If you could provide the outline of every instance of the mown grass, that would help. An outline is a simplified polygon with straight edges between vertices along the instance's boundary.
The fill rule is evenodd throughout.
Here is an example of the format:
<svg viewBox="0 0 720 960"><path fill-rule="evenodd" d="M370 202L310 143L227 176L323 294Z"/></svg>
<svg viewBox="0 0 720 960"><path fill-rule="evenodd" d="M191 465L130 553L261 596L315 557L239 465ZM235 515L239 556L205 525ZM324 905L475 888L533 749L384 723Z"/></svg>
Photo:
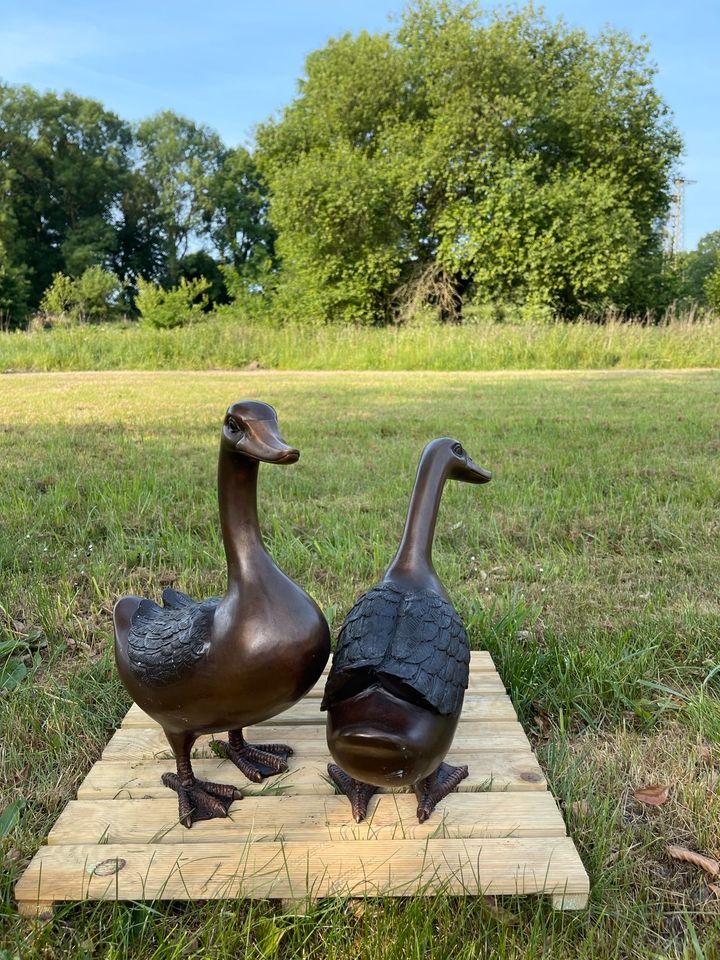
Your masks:
<svg viewBox="0 0 720 960"><path fill-rule="evenodd" d="M27 801L21 817L3 841L1 945L10 957L224 957L513 958L716 957L720 948L720 910L701 870L669 860L666 844L677 841L719 858L720 703L718 699L720 544L720 374L651 372L514 374L178 373L20 375L0 377L0 505L0 641L23 642L28 675L0 699L0 811L17 798ZM298 466L261 470L260 504L265 533L279 565L311 590L336 626L357 595L378 577L396 547L419 450L432 435L453 434L496 476L488 486L447 485L436 538L436 565L468 626L472 645L491 649L555 791L594 884L590 907L578 915L557 915L539 898L319 902L304 917L283 916L273 903L86 905L61 907L48 927L35 931L15 917L11 886L98 754L128 705L112 665L110 611L114 598L128 590L156 597L167 583L201 596L223 589L223 554L217 526L214 478L219 419L227 403L242 396L258 396L276 405L285 437L303 450ZM632 789L653 782L672 784L669 802L655 810L633 801Z"/></svg>
<svg viewBox="0 0 720 960"><path fill-rule="evenodd" d="M435 323L393 328L278 326L245 323L216 317L192 326L170 330L158 330L135 324L107 324L32 332L0 333L0 370L237 369L251 365L269 369L346 370L438 370L664 368L720 367L720 319L691 322L680 320L655 326L621 322L523 325L485 323L466 326L441 326Z"/></svg>

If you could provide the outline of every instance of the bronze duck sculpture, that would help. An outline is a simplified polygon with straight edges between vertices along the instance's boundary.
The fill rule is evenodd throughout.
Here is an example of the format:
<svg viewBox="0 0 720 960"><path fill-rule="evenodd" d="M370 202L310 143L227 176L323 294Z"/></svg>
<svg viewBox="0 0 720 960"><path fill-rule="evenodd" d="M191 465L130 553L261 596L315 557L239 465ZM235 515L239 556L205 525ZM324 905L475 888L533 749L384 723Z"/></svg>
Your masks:
<svg viewBox="0 0 720 960"><path fill-rule="evenodd" d="M466 766L453 767L443 762L453 740L469 678L469 647L466 631L432 565L432 544L440 499L447 478L476 484L490 481L491 474L474 463L457 440L439 437L426 445L420 461L399 549L380 583L359 598L343 623L320 709L327 710L327 743L336 764L328 765L328 773L338 789L348 797L357 823L366 817L368 802L379 787L413 786L418 801L417 816L421 823L428 819L437 804L469 774Z"/></svg>
<svg viewBox="0 0 720 960"><path fill-rule="evenodd" d="M318 681L331 651L328 624L315 602L276 566L264 546L258 522L256 489L260 463L294 464L300 452L284 443L280 435L275 410L265 403L250 400L230 405L223 422L218 465L218 492L221 527L227 562L227 594L198 602L184 594L168 589L163 592L163 606L136 596L124 596L114 606L115 656L120 677L135 702L161 725L175 755L177 773L164 773L162 782L179 794L179 820L188 828L195 821L226 815L231 802L243 796L235 786L198 780L192 770L190 751L199 735L229 730L228 742L219 741L219 749L254 783L287 769L287 759L294 751L285 744L249 745L243 737L243 728L270 718L294 704Z"/></svg>

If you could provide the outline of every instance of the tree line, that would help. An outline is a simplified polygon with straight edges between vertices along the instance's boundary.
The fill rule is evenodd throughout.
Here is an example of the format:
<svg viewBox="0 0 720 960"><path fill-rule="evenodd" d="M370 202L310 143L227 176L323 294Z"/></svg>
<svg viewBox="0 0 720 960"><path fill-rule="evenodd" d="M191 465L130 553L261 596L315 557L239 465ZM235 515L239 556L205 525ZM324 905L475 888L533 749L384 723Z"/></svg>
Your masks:
<svg viewBox="0 0 720 960"><path fill-rule="evenodd" d="M0 311L6 323L21 325L39 306L58 274L69 282L99 267L117 277L129 311L143 282L168 292L201 277L208 304L223 302L245 291L280 317L310 321L375 323L401 320L424 308L447 320L460 320L468 303L523 306L567 317L614 310L660 314L674 299L707 297L708 278L719 265L720 234L707 236L695 254L669 258L663 249L663 233L683 142L654 84L655 70L647 46L609 28L594 37L534 10L484 14L472 3L417 0L392 31L341 36L308 56L295 100L258 129L254 150L226 146L211 129L166 110L133 126L91 99L0 84Z"/></svg>
<svg viewBox="0 0 720 960"><path fill-rule="evenodd" d="M242 273L272 254L273 234L266 217L267 197L251 155L242 147L228 148L210 128L166 110L133 126L95 101L72 94L39 93L29 87L0 86L0 310L11 325L19 325L38 308L55 275L76 279L91 267L102 267L120 279L132 298L140 277L172 288L184 277L205 276L218 286L217 263L226 263Z"/></svg>

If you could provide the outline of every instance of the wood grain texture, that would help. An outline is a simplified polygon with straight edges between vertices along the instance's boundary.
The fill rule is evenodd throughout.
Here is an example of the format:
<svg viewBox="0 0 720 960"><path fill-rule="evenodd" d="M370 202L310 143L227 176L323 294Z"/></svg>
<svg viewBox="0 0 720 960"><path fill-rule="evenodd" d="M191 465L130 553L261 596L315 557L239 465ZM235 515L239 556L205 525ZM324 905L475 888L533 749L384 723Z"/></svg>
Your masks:
<svg viewBox="0 0 720 960"><path fill-rule="evenodd" d="M164 734L159 726L149 728L133 727L122 727L113 735L102 755L103 760L159 760L172 758L172 751ZM454 753L497 749L512 742L519 749L527 749L527 742L517 721L469 721L459 725L453 744ZM247 738L250 743L284 742L293 747L298 757L311 758L325 757L330 760L324 727L296 727L248 728ZM191 753L192 758L206 758L216 756L211 746L213 739L222 739L223 735L218 733L217 737L205 736L198 738Z"/></svg>
<svg viewBox="0 0 720 960"><path fill-rule="evenodd" d="M15 888L18 900L176 899L255 898L301 898L305 896L355 895L468 894L534 893L571 894L578 899L587 895L588 880L571 840L563 837L524 839L461 839L329 841L317 842L262 842L233 845L211 842L204 844L67 844L42 847Z"/></svg>
<svg viewBox="0 0 720 960"><path fill-rule="evenodd" d="M231 805L228 818L199 822L190 831L178 824L177 799L95 800L70 801L47 838L49 844L114 843L188 843L265 841L399 839L565 836L565 828L552 795L544 791L540 796L529 793L450 794L439 808L436 815L424 824L417 823L415 796L406 794L378 795L370 801L367 820L357 825L348 815L348 804L344 797L329 794L321 797L299 795L248 797Z"/></svg>
<svg viewBox="0 0 720 960"><path fill-rule="evenodd" d="M259 784L251 783L231 762L217 758L193 760L193 768L198 778L237 785L246 795L267 796L282 794L333 794L336 790L327 777L328 756L316 756L309 758L294 757L290 759L288 772L271 778ZM452 763L468 763L470 774L459 786L460 792L527 790L546 790L545 778L533 754L528 750L516 748L510 751L476 753L451 751L447 759ZM78 799L161 798L173 796L173 792L161 784L162 773L175 771L173 759L169 757L163 761L101 761L93 767L78 791Z"/></svg>

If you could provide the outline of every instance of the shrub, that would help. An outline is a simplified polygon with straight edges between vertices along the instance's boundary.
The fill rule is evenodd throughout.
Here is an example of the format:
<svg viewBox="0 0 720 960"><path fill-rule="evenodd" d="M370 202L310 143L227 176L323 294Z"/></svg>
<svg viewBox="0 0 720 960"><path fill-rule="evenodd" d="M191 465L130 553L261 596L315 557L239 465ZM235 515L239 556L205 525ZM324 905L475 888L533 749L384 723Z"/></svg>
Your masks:
<svg viewBox="0 0 720 960"><path fill-rule="evenodd" d="M704 290L709 306L714 310L720 312L720 264L706 279L704 283Z"/></svg>
<svg viewBox="0 0 720 960"><path fill-rule="evenodd" d="M205 318L204 310L207 304L207 294L210 284L206 277L189 280L182 277L178 286L167 290L152 282L138 278L138 292L135 303L143 323L156 328L170 328L187 325Z"/></svg>
<svg viewBox="0 0 720 960"><path fill-rule="evenodd" d="M44 293L40 306L40 325L46 326L81 323L93 323L116 319L122 311L124 305L122 299L123 285L115 274L96 265L88 268L76 279L60 273L56 273L50 286Z"/></svg>

